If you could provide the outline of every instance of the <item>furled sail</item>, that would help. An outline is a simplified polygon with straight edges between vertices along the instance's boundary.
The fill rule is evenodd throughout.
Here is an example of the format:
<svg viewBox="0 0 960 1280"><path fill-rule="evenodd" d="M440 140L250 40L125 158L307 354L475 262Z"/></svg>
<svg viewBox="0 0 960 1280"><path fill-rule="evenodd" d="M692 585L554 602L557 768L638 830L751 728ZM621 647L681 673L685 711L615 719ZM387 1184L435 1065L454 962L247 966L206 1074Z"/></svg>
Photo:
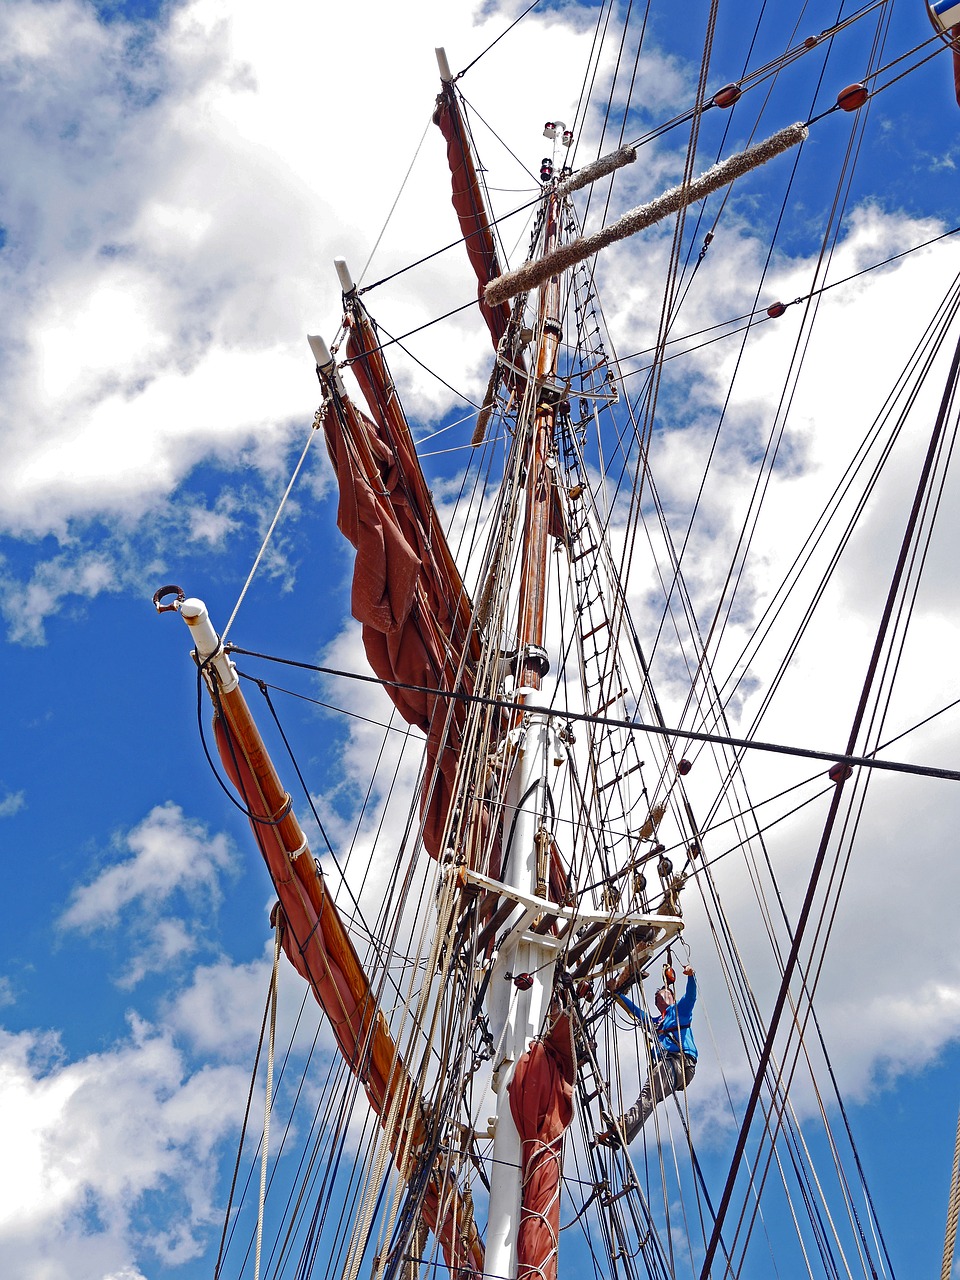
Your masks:
<svg viewBox="0 0 960 1280"><path fill-rule="evenodd" d="M384 1130L398 1170L408 1182L417 1174L422 1218L439 1242L452 1273L470 1278L483 1272L483 1248L472 1217L451 1171L438 1159L423 1173L423 1150L429 1143L429 1127L422 1097L401 1056L359 958L292 807L239 688L237 675L201 601L187 600L179 593L176 607L193 632L196 651L215 705L214 732L222 764L242 799L258 846L278 894L282 946L291 963L310 985L316 999L329 1020L340 1052L355 1076L360 1080ZM172 589L164 588L154 598L159 609L159 598Z"/></svg>
<svg viewBox="0 0 960 1280"><path fill-rule="evenodd" d="M452 202L456 211L469 259L478 280L478 302L496 349L507 329L510 315L509 305L505 303L490 305L486 301L483 293L488 283L500 275L502 270L495 247L490 218L484 201L454 83L444 80L433 118L444 136L452 182Z"/></svg>
<svg viewBox="0 0 960 1280"><path fill-rule="evenodd" d="M517 1243L517 1280L557 1280L560 1220L560 1186L562 1167L562 1141L573 1115L573 1094L576 1072L572 1030L568 1014L560 1015L545 1036L534 1041L522 1056L508 1088L511 1111L521 1139L521 1212Z"/></svg>
<svg viewBox="0 0 960 1280"><path fill-rule="evenodd" d="M472 607L440 523L415 451L414 443L370 317L353 292L346 297L347 357L371 412L368 418L331 382L322 420L340 491L338 527L357 550L352 589L352 613L361 624L366 658L404 719L427 734L427 760L421 812L424 845L432 856L439 856L457 766L465 716L465 703L447 695L472 692L471 664L480 650L471 623Z"/></svg>

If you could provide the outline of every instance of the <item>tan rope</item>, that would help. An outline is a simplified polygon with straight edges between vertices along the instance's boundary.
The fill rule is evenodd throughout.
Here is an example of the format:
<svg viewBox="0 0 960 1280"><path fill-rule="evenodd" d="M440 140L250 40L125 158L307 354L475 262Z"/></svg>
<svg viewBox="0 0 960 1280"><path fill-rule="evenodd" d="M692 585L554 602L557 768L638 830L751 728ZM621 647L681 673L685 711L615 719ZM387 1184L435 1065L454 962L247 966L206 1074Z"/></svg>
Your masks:
<svg viewBox="0 0 960 1280"><path fill-rule="evenodd" d="M954 1256L958 1217L960 1210L960 1116L958 1116L958 1123L953 1162L950 1197L949 1202L941 1274L941 1280L949 1280Z"/></svg>

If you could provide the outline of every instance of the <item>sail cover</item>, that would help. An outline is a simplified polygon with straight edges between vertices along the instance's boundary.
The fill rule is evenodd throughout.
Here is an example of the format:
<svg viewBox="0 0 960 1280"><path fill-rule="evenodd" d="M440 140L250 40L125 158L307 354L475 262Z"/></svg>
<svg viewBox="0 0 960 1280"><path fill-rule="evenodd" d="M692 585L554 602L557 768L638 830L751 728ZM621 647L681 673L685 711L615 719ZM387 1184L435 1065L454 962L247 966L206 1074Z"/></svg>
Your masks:
<svg viewBox="0 0 960 1280"><path fill-rule="evenodd" d="M560 1185L563 1136L572 1119L575 1072L570 1016L564 1014L557 1019L547 1035L534 1041L520 1059L508 1088L512 1115L521 1139L521 1215L517 1240L518 1280L556 1280L560 1223Z"/></svg>

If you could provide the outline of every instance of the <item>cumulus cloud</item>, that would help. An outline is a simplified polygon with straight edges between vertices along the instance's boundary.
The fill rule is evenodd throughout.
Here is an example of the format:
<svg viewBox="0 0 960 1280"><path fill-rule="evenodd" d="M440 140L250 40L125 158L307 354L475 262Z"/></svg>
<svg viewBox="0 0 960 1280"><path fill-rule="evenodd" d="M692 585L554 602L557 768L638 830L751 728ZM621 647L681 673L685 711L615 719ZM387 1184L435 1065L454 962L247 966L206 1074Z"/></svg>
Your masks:
<svg viewBox="0 0 960 1280"><path fill-rule="evenodd" d="M233 869L233 853L225 835L211 835L202 824L188 820L178 806L170 802L155 807L140 824L114 840L113 861L88 883L75 889L59 923L61 929L90 933L119 923L129 939L126 966L118 981L122 987L132 987L148 974L165 970L182 961L207 942L205 922L221 900L221 878Z"/></svg>
<svg viewBox="0 0 960 1280"><path fill-rule="evenodd" d="M217 1145L236 1126L236 1099L245 1095L244 1071L213 1065L192 1073L168 1035L134 1019L126 1039L104 1051L73 1062L67 1061L55 1035L0 1033L0 1101L5 1139L2 1206L0 1210L0 1256L6 1276L44 1275L52 1280L99 1280L103 1276L141 1276L144 1253L170 1266L198 1257L220 1212L215 1198ZM162 1212L153 1221L147 1205L162 1203Z"/></svg>
<svg viewBox="0 0 960 1280"><path fill-rule="evenodd" d="M146 898L152 905L167 900L175 890L184 889L191 895L201 891L217 899L219 874L230 867L232 856L225 836L219 835L211 837L201 825L186 820L179 806L169 802L155 807L143 821L119 841L120 845L131 851L132 856L100 873L91 883L76 890L71 904L61 918L61 927L88 930L114 921L122 909Z"/></svg>

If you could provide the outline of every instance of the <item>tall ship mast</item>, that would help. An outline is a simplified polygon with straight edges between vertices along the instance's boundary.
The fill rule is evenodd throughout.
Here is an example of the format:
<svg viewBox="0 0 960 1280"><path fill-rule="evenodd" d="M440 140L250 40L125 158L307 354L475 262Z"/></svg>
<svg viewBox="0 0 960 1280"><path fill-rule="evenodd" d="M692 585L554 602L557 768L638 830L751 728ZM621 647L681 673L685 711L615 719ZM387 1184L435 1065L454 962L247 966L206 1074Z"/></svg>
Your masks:
<svg viewBox="0 0 960 1280"><path fill-rule="evenodd" d="M629 1278L759 1276L773 1256L778 1275L895 1275L814 1004L860 792L878 766L957 780L948 768L879 760L882 718L930 517L946 475L959 357L934 359L956 339L956 299L944 303L928 330L929 361L894 393L906 403L935 366L943 387L876 627L844 736L834 747L798 748L733 722L760 643L782 609L792 614L819 537L840 508L820 512L743 653L729 660L723 636L776 454L779 410L712 617L701 616L689 587L690 555L662 502L654 472L664 412L679 411L664 373L685 293L716 234L703 221L698 265L682 264L685 220L722 207L733 184L791 160L827 113L854 121L870 99L872 78L840 86L829 112L809 111L697 168L697 126L704 113L731 111L761 73L698 92L682 180L616 216L591 218L589 203L638 161L638 146L619 145L578 166L575 127L546 121L525 261L509 271L457 79L441 49L435 119L446 146L457 226L477 279L478 308L492 344L485 392L469 425L475 484L447 519L424 473L381 329L346 261L336 262L344 313L335 335L309 337L322 394L315 421L338 485L337 527L355 551L350 592L364 660L390 705L382 757L413 793L409 809L386 787L373 828L357 828L350 862L329 838L307 786L302 803L265 743L240 684L252 655L220 630L204 602L174 586L160 587L154 603L187 623L200 678L212 702L216 752L273 881L275 940L316 1000L331 1053L307 1158L288 1192L289 1226L263 1255L269 1160L267 1119L255 1244L241 1261L222 1248L216 1275L548 1279L580 1273ZM676 228L659 316L645 321L653 346L637 356L616 353L598 292L601 254L664 222ZM785 903L744 765L753 752L797 756L821 805L801 888ZM696 1082L704 968L738 1031L738 1098L721 1152L700 1148ZM725 907L715 863L736 849L767 931L760 998ZM818 1136L810 1140L792 1099L811 1090L821 1100ZM783 68L844 32L852 17L786 51ZM931 6L935 37L948 52L960 11ZM748 319L778 321L788 304L774 300ZM654 628L641 622L655 590L665 603ZM410 743L423 743L419 767L410 766Z"/></svg>

